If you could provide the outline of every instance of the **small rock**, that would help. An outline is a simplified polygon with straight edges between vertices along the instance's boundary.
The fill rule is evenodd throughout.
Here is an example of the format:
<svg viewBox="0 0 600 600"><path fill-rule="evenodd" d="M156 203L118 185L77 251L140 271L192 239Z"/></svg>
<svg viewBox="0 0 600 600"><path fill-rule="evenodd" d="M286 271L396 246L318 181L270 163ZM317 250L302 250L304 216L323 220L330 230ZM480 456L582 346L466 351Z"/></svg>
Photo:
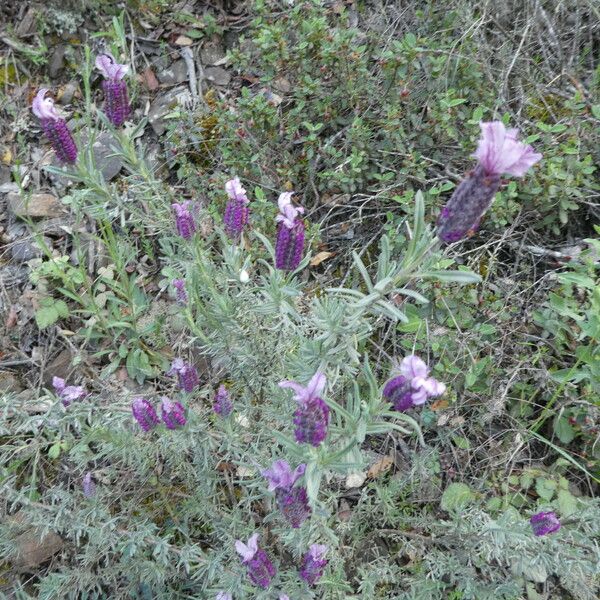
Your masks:
<svg viewBox="0 0 600 600"><path fill-rule="evenodd" d="M166 130L165 116L177 106L184 106L192 102L192 98L188 88L180 86L157 96L149 108L148 119L154 131L158 135L162 135Z"/></svg>
<svg viewBox="0 0 600 600"><path fill-rule="evenodd" d="M57 97L57 101L62 105L67 105L71 103L75 94L79 88L78 83L71 81L64 85L59 91Z"/></svg>
<svg viewBox="0 0 600 600"><path fill-rule="evenodd" d="M66 46L62 44L58 44L55 48L50 58L48 68L48 73L51 79L55 79L59 76L65 65L65 54Z"/></svg>
<svg viewBox="0 0 600 600"><path fill-rule="evenodd" d="M209 42L203 46L200 52L201 61L203 65L209 66L213 65L220 64L226 59L226 55L225 50L218 42Z"/></svg>
<svg viewBox="0 0 600 600"><path fill-rule="evenodd" d="M168 68L159 72L157 75L158 80L165 85L176 85L184 82L188 80L188 70L185 61L182 59L176 61Z"/></svg>
<svg viewBox="0 0 600 600"><path fill-rule="evenodd" d="M187 36L181 35L179 36L178 36L174 43L179 46L181 46L185 47L190 46L193 44L193 40Z"/></svg>
<svg viewBox="0 0 600 600"><path fill-rule="evenodd" d="M53 532L44 533L41 528L31 528L14 539L11 545L13 551L10 560L15 568L27 570L36 568L62 549L63 545L63 541L60 536Z"/></svg>
<svg viewBox="0 0 600 600"><path fill-rule="evenodd" d="M94 139L93 150L95 163L102 173L105 182L108 182L115 178L120 171L123 165L123 161L115 152L114 147L118 147L118 143L109 132L103 132ZM84 130L81 134L81 144L84 148L88 143L87 133Z"/></svg>
<svg viewBox="0 0 600 600"><path fill-rule="evenodd" d="M289 93L291 89L291 84L288 79L284 77L280 77L273 81L273 87L279 91L283 93Z"/></svg>
<svg viewBox="0 0 600 600"><path fill-rule="evenodd" d="M11 254L13 259L18 263L24 263L36 258L43 257L44 253L41 247L37 244L35 240L29 239L23 239L12 243L11 246ZM47 238L43 238L44 243L47 247L51 247L51 241Z"/></svg>
<svg viewBox="0 0 600 600"><path fill-rule="evenodd" d="M21 217L57 217L66 213L65 208L56 197L51 194L45 193L35 193L28 197L24 197L17 193L9 193L7 198L9 210L15 215Z"/></svg>
<svg viewBox="0 0 600 600"><path fill-rule="evenodd" d="M68 381L70 375L72 371L71 365L73 356L71 351L67 349L63 349L46 367L44 373L43 380L44 384L47 388L52 389L52 380L54 376L59 377Z"/></svg>
<svg viewBox="0 0 600 600"><path fill-rule="evenodd" d="M1 164L0 164L0 185L3 185L10 182L11 180L11 169L7 165Z"/></svg>
<svg viewBox="0 0 600 600"><path fill-rule="evenodd" d="M5 393L17 393L22 391L22 387L19 381L16 376L11 373L3 370L0 374L0 392Z"/></svg>
<svg viewBox="0 0 600 600"><path fill-rule="evenodd" d="M217 85L224 86L228 85L231 81L231 77L230 73L221 67L207 67L204 72L205 79Z"/></svg>

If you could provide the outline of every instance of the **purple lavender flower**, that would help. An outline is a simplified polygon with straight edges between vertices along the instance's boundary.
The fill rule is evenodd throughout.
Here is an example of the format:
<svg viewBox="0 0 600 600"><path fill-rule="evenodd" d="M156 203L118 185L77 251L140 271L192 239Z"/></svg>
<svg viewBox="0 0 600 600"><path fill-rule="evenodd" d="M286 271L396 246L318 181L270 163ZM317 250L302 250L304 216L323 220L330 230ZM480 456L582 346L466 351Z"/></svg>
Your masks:
<svg viewBox="0 0 600 600"><path fill-rule="evenodd" d="M324 440L327 434L329 415L329 408L320 397L326 385L326 379L324 374L318 371L306 387L292 381L284 380L278 384L283 388L291 388L295 394L295 399L298 403L298 408L294 414L295 434L296 441L300 443L308 443L316 447Z"/></svg>
<svg viewBox="0 0 600 600"><path fill-rule="evenodd" d="M249 211L248 204L250 202L246 195L246 191L242 186L240 180L236 177L226 183L226 190L229 196L229 200L226 206L224 216L224 224L227 235L233 240L238 240L244 227L248 221Z"/></svg>
<svg viewBox="0 0 600 600"><path fill-rule="evenodd" d="M83 386L67 386L65 380L55 376L52 380L52 384L56 393L61 400L64 406L68 406L73 402L82 400L88 396L88 393Z"/></svg>
<svg viewBox="0 0 600 600"><path fill-rule="evenodd" d="M277 571L265 551L258 547L258 542L259 534L255 533L249 539L247 545L239 540L235 542L235 549L242 558L242 563L246 566L248 576L252 583L257 586L266 589Z"/></svg>
<svg viewBox="0 0 600 600"><path fill-rule="evenodd" d="M75 163L77 156L77 147L70 131L67 126L65 119L60 117L54 105L54 100L45 97L49 90L43 87L36 95L32 103L32 111L39 119L45 134L49 140L59 160L65 163Z"/></svg>
<svg viewBox="0 0 600 600"><path fill-rule="evenodd" d="M171 368L167 373L167 375L177 375L180 388L189 393L193 391L199 382L199 377L195 367L184 362L181 358L177 358L172 363Z"/></svg>
<svg viewBox="0 0 600 600"><path fill-rule="evenodd" d="M473 172L461 182L440 214L437 226L437 232L440 239L445 242L454 242L464 237L477 228L481 219L491 204L500 186L500 175L507 174L522 177L528 169L541 159L542 155L534 152L532 147L518 141L518 130L514 129L507 130L501 121L481 122L482 135L477 149L473 156L479 160Z"/></svg>
<svg viewBox="0 0 600 600"><path fill-rule="evenodd" d="M126 65L117 63L113 56L109 53L104 53L97 57L95 63L96 67L101 71L105 78L102 83L105 99L104 109L108 118L114 126L118 127L122 126L124 122L129 115L131 110L128 95L127 84L123 79L130 68Z"/></svg>
<svg viewBox="0 0 600 600"><path fill-rule="evenodd" d="M213 409L216 414L223 418L227 418L233 410L233 404L230 399L228 391L224 385L220 385L216 394L215 395L215 399L213 405Z"/></svg>
<svg viewBox="0 0 600 600"><path fill-rule="evenodd" d="M185 410L182 404L178 402L172 402L168 397L164 396L161 400L161 416L164 423L168 429L176 429L182 427L186 424Z"/></svg>
<svg viewBox="0 0 600 600"><path fill-rule="evenodd" d="M530 522L535 536L543 536L558 531L561 527L559 519L553 511L543 512L544 511L537 513L530 518Z"/></svg>
<svg viewBox="0 0 600 600"><path fill-rule="evenodd" d="M181 203L173 203L172 208L175 214L176 226L178 233L186 240L191 238L196 231L196 225L192 214L190 210L191 202L189 201L184 201Z"/></svg>
<svg viewBox="0 0 600 600"><path fill-rule="evenodd" d="M325 568L329 561L324 559L324 557L328 550L326 545L312 544L303 559L302 565L299 571L300 577L312 587L323 574Z"/></svg>
<svg viewBox="0 0 600 600"><path fill-rule="evenodd" d="M305 232L305 227L303 221L297 216L305 211L303 207L294 207L291 202L292 191L281 194L278 200L278 204L280 212L276 217L276 221L280 223L278 230L275 250L276 268L282 270L291 271L297 268L302 258L304 248Z"/></svg>
<svg viewBox="0 0 600 600"><path fill-rule="evenodd" d="M135 398L132 404L132 412L134 417L142 429L146 432L154 428L159 422L158 416L154 408L146 398Z"/></svg>
<svg viewBox="0 0 600 600"><path fill-rule="evenodd" d="M261 473L267 480L269 484L269 491L275 491L276 499L280 510L285 518L293 528L298 528L311 515L311 511L308 501L307 492L304 487L293 487L295 483L304 473L306 468L306 464L301 464L293 472L288 462L284 460L276 460L270 469L264 470Z"/></svg>
<svg viewBox="0 0 600 600"><path fill-rule="evenodd" d="M173 279L171 283L174 288L175 288L176 292L176 297L177 303L183 306L188 304L188 297L187 293L185 289L185 281L182 279Z"/></svg>
<svg viewBox="0 0 600 600"><path fill-rule="evenodd" d="M383 396L399 411L405 411L415 406L424 404L428 398L441 395L446 391L446 386L432 377L428 377L429 369L423 361L414 355L409 355L403 359L400 365L400 375L395 376L387 382L383 390Z"/></svg>
<svg viewBox="0 0 600 600"><path fill-rule="evenodd" d="M90 498L94 496L96 492L96 485L93 479L91 472L87 472L83 478L82 482L82 486L83 492L85 497Z"/></svg>

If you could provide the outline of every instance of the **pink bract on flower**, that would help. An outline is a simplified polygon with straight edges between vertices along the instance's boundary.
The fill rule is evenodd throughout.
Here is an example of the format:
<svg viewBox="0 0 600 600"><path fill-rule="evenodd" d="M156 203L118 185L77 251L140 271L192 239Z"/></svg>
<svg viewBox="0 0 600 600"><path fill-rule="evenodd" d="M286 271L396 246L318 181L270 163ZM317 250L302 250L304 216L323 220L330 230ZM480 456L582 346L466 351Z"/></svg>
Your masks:
<svg viewBox="0 0 600 600"><path fill-rule="evenodd" d="M95 61L95 65L102 73L106 79L115 80L122 80L129 70L129 66L125 64L121 64L117 63L114 57L108 52L98 55Z"/></svg>
<svg viewBox="0 0 600 600"><path fill-rule="evenodd" d="M32 111L36 117L37 117L41 120L46 119L50 119L55 121L61 118L56 109L52 98L46 97L49 90L46 88L42 88L37 93L32 103Z"/></svg>
<svg viewBox="0 0 600 600"><path fill-rule="evenodd" d="M67 386L65 380L56 376L51 380L56 393L62 401L63 405L68 406L73 402L82 400L89 395L83 386Z"/></svg>
<svg viewBox="0 0 600 600"><path fill-rule="evenodd" d="M531 146L518 141L518 129L506 129L503 123L499 121L492 122L481 122L480 126L482 134L476 151L473 155L483 167L486 175L498 175L507 174L521 177L535 164L542 158L542 154L535 152Z"/></svg>
<svg viewBox="0 0 600 600"><path fill-rule="evenodd" d="M285 192L279 195L278 204L280 213L276 217L276 221L284 224L288 229L292 229L294 226L299 214L304 213L304 207L295 207L290 200L294 192Z"/></svg>
<svg viewBox="0 0 600 600"><path fill-rule="evenodd" d="M256 533L251 536L246 544L239 540L235 541L235 549L242 559L242 563L246 566L248 575L253 584L265 589L268 587L276 572L275 568L265 551L259 548L258 544L259 534Z"/></svg>
<svg viewBox="0 0 600 600"><path fill-rule="evenodd" d="M317 580L321 577L328 562L324 557L328 550L328 545L312 544L303 559L302 567L299 572L301 578L307 582L311 586L315 584Z"/></svg>
<svg viewBox="0 0 600 600"><path fill-rule="evenodd" d="M181 403L171 401L168 397L164 396L161 400L161 416L164 423L168 429L177 429L184 426L186 424L185 409Z"/></svg>
<svg viewBox="0 0 600 600"><path fill-rule="evenodd" d="M284 460L278 460L273 462L271 468L261 471L261 473L267 480L269 484L268 491L273 491L277 489L290 489L294 484L304 473L306 468L306 464L300 464L293 472L288 462Z"/></svg>
<svg viewBox="0 0 600 600"><path fill-rule="evenodd" d="M227 182L225 185L226 192L231 200L240 200L247 204L249 201L246 190L243 187L239 178L235 177Z"/></svg>
<svg viewBox="0 0 600 600"><path fill-rule="evenodd" d="M537 513L530 518L530 522L534 535L539 536L543 536L558 531L561 526L559 519L553 511L542 512Z"/></svg>
<svg viewBox="0 0 600 600"><path fill-rule="evenodd" d="M222 591L216 595L215 600L233 600L232 595L229 593Z"/></svg>

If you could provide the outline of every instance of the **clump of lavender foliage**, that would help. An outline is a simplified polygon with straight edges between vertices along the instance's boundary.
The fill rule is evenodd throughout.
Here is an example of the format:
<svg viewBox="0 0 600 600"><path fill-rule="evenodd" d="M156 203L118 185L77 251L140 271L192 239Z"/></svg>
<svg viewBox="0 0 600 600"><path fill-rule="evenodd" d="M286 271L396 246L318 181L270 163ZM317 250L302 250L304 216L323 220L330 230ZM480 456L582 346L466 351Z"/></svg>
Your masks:
<svg viewBox="0 0 600 600"><path fill-rule="evenodd" d="M122 126L131 111L128 94L127 85L124 78L129 69L128 65L118 63L110 53L107 52L100 55L96 58L95 65L102 73L105 79L102 83L105 99L104 110L111 123L116 127Z"/></svg>

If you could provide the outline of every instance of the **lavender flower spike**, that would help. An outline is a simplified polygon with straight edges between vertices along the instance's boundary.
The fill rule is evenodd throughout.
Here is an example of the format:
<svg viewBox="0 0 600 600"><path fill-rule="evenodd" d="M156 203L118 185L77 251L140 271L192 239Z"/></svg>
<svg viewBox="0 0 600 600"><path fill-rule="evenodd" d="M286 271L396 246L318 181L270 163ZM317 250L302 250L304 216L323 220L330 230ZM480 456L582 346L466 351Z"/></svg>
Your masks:
<svg viewBox="0 0 600 600"><path fill-rule="evenodd" d="M191 201L185 201L181 203L173 203L172 208L175 214L176 226L178 233L186 240L191 238L196 231L196 225L190 209Z"/></svg>
<svg viewBox="0 0 600 600"><path fill-rule="evenodd" d="M235 542L235 548L237 552L242 558L242 563L246 566L249 579L255 585L264 589L268 587L276 572L275 568L265 551L258 547L258 542L259 534L255 533L249 539L247 545L239 540Z"/></svg>
<svg viewBox="0 0 600 600"><path fill-rule="evenodd" d="M54 100L45 97L49 90L43 87L36 95L32 103L32 111L39 119L45 134L49 140L59 160L62 162L71 164L75 162L77 157L77 148L71 133L67 126L65 119L59 115L54 105Z"/></svg>
<svg viewBox="0 0 600 600"><path fill-rule="evenodd" d="M177 375L180 388L189 393L193 391L199 382L198 374L194 366L186 363L179 357L172 362L171 368L167 373L167 375Z"/></svg>
<svg viewBox="0 0 600 600"><path fill-rule="evenodd" d="M530 523L535 536L543 536L558 531L561 526L560 522L555 513L551 511L546 512L541 512L537 513L530 518Z"/></svg>
<svg viewBox="0 0 600 600"><path fill-rule="evenodd" d="M246 191L242 186L240 180L236 177L226 183L226 190L229 196L224 215L224 224L227 235L233 240L238 240L244 227L248 221L249 211L248 205L250 201L247 197Z"/></svg>
<svg viewBox="0 0 600 600"><path fill-rule="evenodd" d="M279 508L283 515L293 528L298 528L311 515L311 511L308 501L307 492L304 487L293 487L295 483L304 473L306 468L306 464L301 464L293 472L286 460L276 460L270 469L263 470L261 473L267 480L269 484L269 491L275 491L276 498Z"/></svg>
<svg viewBox="0 0 600 600"><path fill-rule="evenodd" d="M92 472L87 472L83 478L82 482L82 486L83 492L85 497L90 498L94 496L96 492L96 485L92 477Z"/></svg>
<svg viewBox="0 0 600 600"><path fill-rule="evenodd" d="M146 432L154 428L159 422L158 416L154 408L147 399L139 397L141 398L135 398L132 404L132 412L134 417L142 429Z"/></svg>
<svg viewBox="0 0 600 600"><path fill-rule="evenodd" d="M298 408L294 414L295 434L296 441L300 443L308 443L316 447L324 440L327 434L329 415L329 408L320 397L326 384L326 379L324 374L318 371L306 387L292 381L283 381L278 384L283 388L291 388L295 394L295 399L298 403Z"/></svg>
<svg viewBox="0 0 600 600"><path fill-rule="evenodd" d="M187 293L185 289L185 281L182 279L173 279L171 284L175 289L177 303L182 306L187 305L188 301L188 297Z"/></svg>
<svg viewBox="0 0 600 600"><path fill-rule="evenodd" d="M163 421L167 428L173 430L182 427L186 424L185 410L182 404L178 402L172 402L168 397L164 396L161 400L161 416Z"/></svg>
<svg viewBox="0 0 600 600"><path fill-rule="evenodd" d="M477 228L481 219L491 204L500 186L500 175L506 174L522 177L530 168L542 158L541 154L534 152L532 147L518 141L518 129L506 129L501 121L479 123L482 133L477 149L473 156L479 161L474 171L461 182L446 205L442 210L437 225L437 232L440 239L445 242L454 242L466 236Z"/></svg>
<svg viewBox="0 0 600 600"><path fill-rule="evenodd" d="M80 401L89 395L83 386L67 386L65 380L55 376L52 380L52 384L56 393L61 400L64 406L68 406L75 401Z"/></svg>
<svg viewBox="0 0 600 600"><path fill-rule="evenodd" d="M402 360L399 368L400 374L394 377L387 382L383 390L383 396L399 411L405 411L415 406L422 405L431 397L442 395L447 388L444 384L429 376L429 368L422 360L414 355L409 355Z"/></svg>
<svg viewBox="0 0 600 600"><path fill-rule="evenodd" d="M291 202L292 191L281 194L278 200L278 204L280 212L276 217L276 221L280 223L278 229L275 252L276 260L276 268L287 271L292 271L296 269L301 261L304 248L305 232L305 227L303 221L297 216L305 211L303 207L294 207Z"/></svg>
<svg viewBox="0 0 600 600"><path fill-rule="evenodd" d="M324 559L324 557L328 550L326 545L312 544L304 557L302 565L299 572L301 578L306 581L309 585L313 586L316 582L323 574L325 568L329 561Z"/></svg>
<svg viewBox="0 0 600 600"><path fill-rule="evenodd" d="M213 405L213 409L216 414L223 418L227 418L233 410L233 404L230 399L228 391L224 385L220 385L216 394L215 399Z"/></svg>
<svg viewBox="0 0 600 600"><path fill-rule="evenodd" d="M96 67L101 71L105 78L102 84L105 97L105 104L104 108L107 116L111 123L116 127L122 126L124 122L129 115L131 110L128 94L127 85L123 79L130 68L126 65L117 63L113 56L109 53L104 53L97 57L95 63Z"/></svg>

